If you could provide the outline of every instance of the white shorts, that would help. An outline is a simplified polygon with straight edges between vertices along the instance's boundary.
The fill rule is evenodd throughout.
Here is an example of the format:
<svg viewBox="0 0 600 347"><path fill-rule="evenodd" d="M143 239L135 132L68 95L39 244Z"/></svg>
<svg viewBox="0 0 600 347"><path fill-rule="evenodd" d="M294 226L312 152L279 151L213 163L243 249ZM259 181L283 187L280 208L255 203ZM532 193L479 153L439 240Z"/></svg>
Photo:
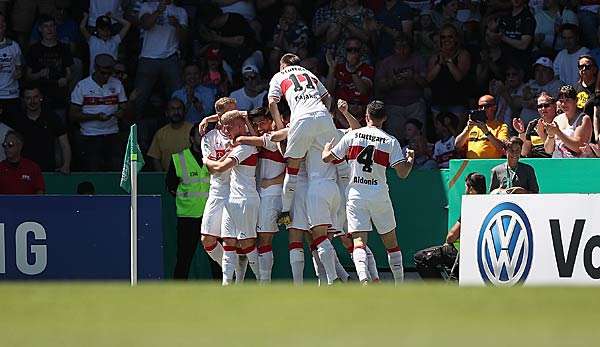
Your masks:
<svg viewBox="0 0 600 347"><path fill-rule="evenodd" d="M260 208L258 216L257 231L259 233L264 232L268 232L272 233L278 231L277 219L282 210L282 199L281 195L275 195L273 196L265 196L260 198Z"/></svg>
<svg viewBox="0 0 600 347"><path fill-rule="evenodd" d="M395 216L391 201L388 197L381 199L354 199L348 200L346 209L347 213L348 229L349 233L358 232L365 232L372 231L374 226L377 230L379 234L385 234L396 228Z"/></svg>
<svg viewBox="0 0 600 347"><path fill-rule="evenodd" d="M337 132L331 115L324 113L316 113L299 120L291 125L288 135L285 156L287 158L292 158L296 159L305 158L308 177L326 177L325 173L331 164L323 162L321 158L323 149L326 143L331 141L336 136Z"/></svg>
<svg viewBox="0 0 600 347"><path fill-rule="evenodd" d="M232 227L225 230L222 235L223 238L236 238L240 240L253 238L257 238L256 230L260 203L260 199L258 197L244 198L232 198L230 197L226 204L226 209L231 220Z"/></svg>
<svg viewBox="0 0 600 347"><path fill-rule="evenodd" d="M336 222L333 229L334 229L336 233L336 237L339 234L345 234L347 229L346 205L345 192L340 189L340 198L341 198L337 215Z"/></svg>
<svg viewBox="0 0 600 347"><path fill-rule="evenodd" d="M292 222L288 228L308 231L310 228L308 221L308 217L306 207L306 198L307 194L308 186L306 182L297 182L293 198L291 210L290 215Z"/></svg>
<svg viewBox="0 0 600 347"><path fill-rule="evenodd" d="M309 224L311 228L322 225L327 225L328 227L332 227L336 225L340 201L340 195L338 187L335 181L323 179L324 180L314 180L308 183L307 202L306 204Z"/></svg>
<svg viewBox="0 0 600 347"><path fill-rule="evenodd" d="M221 237L222 233L226 230L231 228L231 223L229 219L229 216L225 208L226 200L228 199L213 196L209 196L206 202L203 214L201 228L201 235L208 235L217 237Z"/></svg>

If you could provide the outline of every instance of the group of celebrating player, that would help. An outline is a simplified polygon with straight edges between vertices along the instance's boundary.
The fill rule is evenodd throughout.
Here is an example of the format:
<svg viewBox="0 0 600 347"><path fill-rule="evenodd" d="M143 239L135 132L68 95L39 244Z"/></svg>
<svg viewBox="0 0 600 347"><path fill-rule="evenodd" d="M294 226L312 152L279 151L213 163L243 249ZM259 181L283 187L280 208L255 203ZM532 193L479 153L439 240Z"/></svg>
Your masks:
<svg viewBox="0 0 600 347"><path fill-rule="evenodd" d="M361 284L379 280L374 257L367 245L367 235L375 226L387 250L389 264L396 283L403 280L402 254L398 245L395 231L396 223L386 181L386 168L393 168L399 177L406 178L412 169L414 154L410 149L404 152L396 139L381 129L386 118L383 103L375 100L368 105L365 118L367 126L361 127L358 121L347 112L347 104L341 99L337 105L351 124L351 129L336 129L328 107L331 101L329 94L317 77L299 65L300 60L295 54L285 54L280 61L280 71L271 79L268 96L269 107L248 112L238 111L234 98L221 98L214 104L218 115L206 119L201 125L202 133L209 121L218 121L218 126L204 135L202 141L203 160L211 174L210 190L201 225L202 242L205 250L222 268L224 286L243 281L248 264L260 282L270 282L273 263L272 240L280 224L287 225L289 236L289 257L295 284L302 284L304 268L304 238L309 242L315 269L321 283L333 284L337 281L346 281L349 276L340 263L332 243L334 236L338 237L351 254ZM288 125L284 120L277 105L284 96L291 111Z"/></svg>

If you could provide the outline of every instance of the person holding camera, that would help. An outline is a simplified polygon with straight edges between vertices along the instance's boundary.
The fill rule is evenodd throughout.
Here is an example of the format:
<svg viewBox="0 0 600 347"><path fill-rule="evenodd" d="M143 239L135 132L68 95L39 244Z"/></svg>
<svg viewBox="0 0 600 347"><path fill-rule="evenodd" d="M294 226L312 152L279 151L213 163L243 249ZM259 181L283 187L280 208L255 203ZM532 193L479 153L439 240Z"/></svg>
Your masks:
<svg viewBox="0 0 600 347"><path fill-rule="evenodd" d="M460 244L461 222L460 217L450 229L447 234L444 245L427 248L416 252L413 258L418 272L421 278L425 280L443 279L441 270L446 267L449 271L449 277L458 279L458 266L457 259L459 252ZM486 181L485 176L477 172L473 172L467 175L465 182L465 195L486 194Z"/></svg>
<svg viewBox="0 0 600 347"><path fill-rule="evenodd" d="M504 153L504 141L508 140L509 130L506 124L495 119L496 109L496 103L494 97L490 95L483 95L478 102L478 109L468 112L469 119L467 125L461 133L456 137L455 146L458 150L462 149L466 150L466 159L497 159L502 157Z"/></svg>

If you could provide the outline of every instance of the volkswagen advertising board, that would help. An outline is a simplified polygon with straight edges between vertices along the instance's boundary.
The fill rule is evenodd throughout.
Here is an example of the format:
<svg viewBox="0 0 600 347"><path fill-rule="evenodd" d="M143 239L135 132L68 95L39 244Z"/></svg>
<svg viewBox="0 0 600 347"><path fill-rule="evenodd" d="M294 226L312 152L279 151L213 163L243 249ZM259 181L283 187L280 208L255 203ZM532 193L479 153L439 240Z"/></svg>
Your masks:
<svg viewBox="0 0 600 347"><path fill-rule="evenodd" d="M460 255L460 285L469 285L512 286L517 285L600 285L600 194L546 194L544 195L508 195L464 196L462 203Z"/></svg>

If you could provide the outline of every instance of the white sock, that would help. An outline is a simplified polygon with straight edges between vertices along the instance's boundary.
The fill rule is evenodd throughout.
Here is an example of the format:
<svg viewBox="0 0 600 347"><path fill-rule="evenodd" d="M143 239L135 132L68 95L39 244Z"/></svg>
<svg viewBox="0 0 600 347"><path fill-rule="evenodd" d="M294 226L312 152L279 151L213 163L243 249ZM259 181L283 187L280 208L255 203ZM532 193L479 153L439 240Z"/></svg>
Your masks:
<svg viewBox="0 0 600 347"><path fill-rule="evenodd" d="M238 254L238 261L236 262L235 273L235 277L236 283L243 283L245 278L245 274L247 269L248 263L248 259L245 254L242 253L238 251L237 256Z"/></svg>
<svg viewBox="0 0 600 347"><path fill-rule="evenodd" d="M248 253L246 253L247 262L254 274L258 282L260 279L260 273L259 268L258 255L257 248L253 247L251 251L246 250L243 251Z"/></svg>
<svg viewBox="0 0 600 347"><path fill-rule="evenodd" d="M366 251L367 259L368 272L370 279L371 280L376 282L379 281L379 276L377 268L377 264L374 255L368 246L364 245L366 246L365 251Z"/></svg>
<svg viewBox="0 0 600 347"><path fill-rule="evenodd" d="M399 247L392 249L388 250L388 261L394 278L395 284L399 284L399 283L403 282L404 278L403 265L402 258L402 254Z"/></svg>
<svg viewBox="0 0 600 347"><path fill-rule="evenodd" d="M335 267L337 276L344 282L347 282L349 277L350 277L348 273L343 266L340 261L337 255L338 254L334 252Z"/></svg>
<svg viewBox="0 0 600 347"><path fill-rule="evenodd" d="M327 278L327 282L330 286L338 277L336 272L335 261L335 250L329 239L325 236L324 236L315 240L315 242L319 258L325 270Z"/></svg>
<svg viewBox="0 0 600 347"><path fill-rule="evenodd" d="M285 176L283 184L282 203L282 212L288 212L291 210L291 206L296 186L298 169L293 169L288 167L287 172Z"/></svg>
<svg viewBox="0 0 600 347"><path fill-rule="evenodd" d="M234 273L236 268L236 264L238 263L238 257L236 252L235 247L229 247L225 246L224 249L222 261L222 270L223 276L222 283L224 286L229 285L233 282Z"/></svg>
<svg viewBox="0 0 600 347"><path fill-rule="evenodd" d="M290 243L289 247L290 247L289 253L290 263L292 271L294 285L299 285L303 284L304 260L304 252L301 241L300 243L299 241L300 247L297 247L296 243Z"/></svg>
<svg viewBox="0 0 600 347"><path fill-rule="evenodd" d="M319 258L318 251L314 250L312 253L313 264L316 276L317 276L318 280L318 285L321 286L322 284L326 284L327 282L326 272Z"/></svg>
<svg viewBox="0 0 600 347"><path fill-rule="evenodd" d="M264 283L267 283L271 281L272 268L273 264L273 255L272 246L262 246L264 247L259 247L258 252L258 265L260 276L259 280Z"/></svg>
<svg viewBox="0 0 600 347"><path fill-rule="evenodd" d="M208 248L204 248L207 253L210 257L212 259L216 262L222 267L223 250L223 246L217 241L212 247Z"/></svg>
<svg viewBox="0 0 600 347"><path fill-rule="evenodd" d="M361 247L354 247L353 252L353 260L357 272L358 278L360 282L364 282L368 280L367 254L365 248Z"/></svg>

